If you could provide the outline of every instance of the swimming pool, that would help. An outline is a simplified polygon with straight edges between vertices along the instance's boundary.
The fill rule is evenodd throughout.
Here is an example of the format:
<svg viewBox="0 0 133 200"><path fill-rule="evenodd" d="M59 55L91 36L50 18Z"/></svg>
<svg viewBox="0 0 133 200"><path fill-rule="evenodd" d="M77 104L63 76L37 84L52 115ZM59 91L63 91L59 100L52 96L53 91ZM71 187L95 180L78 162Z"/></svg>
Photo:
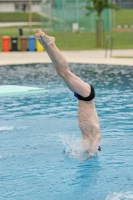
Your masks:
<svg viewBox="0 0 133 200"><path fill-rule="evenodd" d="M89 200L129 200L133 199L133 122L133 97L132 93L133 83L133 68L126 66L118 66L70 64L71 70L80 77L94 85L96 92L96 106L100 120L102 136L101 147L103 150L90 160L83 161L80 155L80 149L78 142L81 135L78 127L77 118L77 100L64 84L60 77L57 76L52 64L30 64L32 65L10 66L0 66L0 84L3 85L9 84L14 85L21 85L43 87L49 89L49 93L8 97L0 97L0 111L1 115L0 126L0 200ZM64 148L74 148L75 155L69 157L64 154Z"/></svg>

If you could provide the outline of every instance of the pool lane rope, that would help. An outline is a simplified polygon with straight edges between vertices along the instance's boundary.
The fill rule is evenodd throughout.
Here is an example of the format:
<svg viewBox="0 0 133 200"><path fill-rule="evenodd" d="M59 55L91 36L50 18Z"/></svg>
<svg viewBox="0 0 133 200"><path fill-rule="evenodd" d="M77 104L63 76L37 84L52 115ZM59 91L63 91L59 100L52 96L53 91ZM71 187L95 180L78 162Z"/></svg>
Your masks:
<svg viewBox="0 0 133 200"><path fill-rule="evenodd" d="M33 94L40 93L44 93L48 92L48 90L44 88L32 87L23 86L9 85L1 85L0 88L0 96L12 96L26 94Z"/></svg>

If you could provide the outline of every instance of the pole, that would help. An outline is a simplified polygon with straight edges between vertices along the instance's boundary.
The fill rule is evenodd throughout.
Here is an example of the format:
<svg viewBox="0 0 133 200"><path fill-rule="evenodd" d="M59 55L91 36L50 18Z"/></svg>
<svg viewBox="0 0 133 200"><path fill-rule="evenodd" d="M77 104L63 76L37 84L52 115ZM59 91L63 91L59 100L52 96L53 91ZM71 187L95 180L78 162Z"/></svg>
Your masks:
<svg viewBox="0 0 133 200"><path fill-rule="evenodd" d="M53 13L52 12L52 5L53 1L51 0L50 1L50 30L53 30L51 29L56 28L52 26Z"/></svg>
<svg viewBox="0 0 133 200"><path fill-rule="evenodd" d="M66 9L66 4L65 0L63 0L63 30L65 33L65 28L66 22L65 24L66 20L65 18L66 16L66 11L65 13Z"/></svg>
<svg viewBox="0 0 133 200"><path fill-rule="evenodd" d="M32 0L29 0L29 32L31 35L32 31Z"/></svg>
<svg viewBox="0 0 133 200"><path fill-rule="evenodd" d="M79 0L76 0L76 20L78 24L78 28L79 26Z"/></svg>
<svg viewBox="0 0 133 200"><path fill-rule="evenodd" d="M112 12L112 16L113 26L112 28L116 28L116 14L115 16L116 12L113 8ZM115 4L116 4L115 0L112 2Z"/></svg>
<svg viewBox="0 0 133 200"><path fill-rule="evenodd" d="M66 0L63 0L63 44L65 47L66 43Z"/></svg>

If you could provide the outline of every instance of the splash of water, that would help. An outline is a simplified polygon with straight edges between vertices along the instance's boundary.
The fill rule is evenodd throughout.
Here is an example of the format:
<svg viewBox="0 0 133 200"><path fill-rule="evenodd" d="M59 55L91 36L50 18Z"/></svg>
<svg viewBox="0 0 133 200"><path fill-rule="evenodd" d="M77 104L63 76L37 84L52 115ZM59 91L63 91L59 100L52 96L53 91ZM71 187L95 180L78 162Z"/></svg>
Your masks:
<svg viewBox="0 0 133 200"><path fill-rule="evenodd" d="M60 136L59 134L59 138L62 143L64 147L64 152L65 156L66 156L77 159L83 161L91 158L96 154L96 150L94 151L90 151L90 147L89 147L87 142L83 142L81 138L77 138L76 136L72 135L70 136L65 134L61 134Z"/></svg>
<svg viewBox="0 0 133 200"><path fill-rule="evenodd" d="M13 130L15 128L11 126L1 126L0 129L0 131Z"/></svg>
<svg viewBox="0 0 133 200"><path fill-rule="evenodd" d="M24 126L17 127L9 126L0 126L0 131L8 131L16 129L17 130L21 129L25 129L29 127L27 126L28 127Z"/></svg>
<svg viewBox="0 0 133 200"><path fill-rule="evenodd" d="M114 193L107 196L106 200L133 200L133 192L132 191L129 191L125 192L119 192L121 193L114 192Z"/></svg>

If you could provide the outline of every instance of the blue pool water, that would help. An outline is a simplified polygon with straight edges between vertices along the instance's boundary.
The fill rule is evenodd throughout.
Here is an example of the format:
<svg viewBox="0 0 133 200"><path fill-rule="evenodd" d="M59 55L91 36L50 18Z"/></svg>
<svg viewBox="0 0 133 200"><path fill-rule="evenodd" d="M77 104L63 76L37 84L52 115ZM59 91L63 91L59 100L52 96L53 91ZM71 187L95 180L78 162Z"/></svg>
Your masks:
<svg viewBox="0 0 133 200"><path fill-rule="evenodd" d="M112 66L96 65L70 64L70 69L84 80L91 83L95 87L96 93L96 105L100 121L102 137L101 145L102 151L90 160L83 161L79 141L81 134L78 127L77 116L77 100L64 84L60 77L57 76L52 64L30 64L32 65L10 66L0 66L0 85L10 84L15 85L44 87L50 90L48 94L25 95L10 97L0 97L0 111L1 115L0 126L0 200L81 200L133 200L133 90L133 68L125 66ZM63 153L65 148L73 150L73 154L70 158Z"/></svg>

